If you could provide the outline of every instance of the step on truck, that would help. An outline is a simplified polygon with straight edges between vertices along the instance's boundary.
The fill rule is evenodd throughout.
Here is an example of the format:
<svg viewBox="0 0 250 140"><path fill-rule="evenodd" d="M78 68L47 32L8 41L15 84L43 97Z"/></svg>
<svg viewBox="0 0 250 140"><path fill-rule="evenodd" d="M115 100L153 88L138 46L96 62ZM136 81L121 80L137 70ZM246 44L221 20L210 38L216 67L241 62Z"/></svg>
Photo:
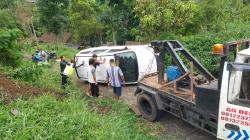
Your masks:
<svg viewBox="0 0 250 140"><path fill-rule="evenodd" d="M179 42L175 40L155 41L151 42L151 46L152 46L156 55L158 71L159 72L145 76L142 80L138 82L138 86L135 93L139 110L144 118L150 121L154 121L161 115L163 111L167 112L181 119L195 127L200 129L215 136L219 139L250 140L249 135L250 137L250 50L249 45L250 39L247 39L223 44L217 44L213 47L211 55L220 56L220 72L218 80ZM235 61L229 62L229 57ZM165 74L165 67L167 65L167 71Z"/></svg>

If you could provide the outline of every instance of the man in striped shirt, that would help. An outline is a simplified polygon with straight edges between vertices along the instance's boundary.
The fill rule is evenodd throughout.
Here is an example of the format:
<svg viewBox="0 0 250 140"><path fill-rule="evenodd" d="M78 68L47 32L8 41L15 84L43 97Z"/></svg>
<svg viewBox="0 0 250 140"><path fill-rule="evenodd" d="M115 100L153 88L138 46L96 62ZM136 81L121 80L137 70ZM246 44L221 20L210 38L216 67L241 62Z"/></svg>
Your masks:
<svg viewBox="0 0 250 140"><path fill-rule="evenodd" d="M124 82L124 77L123 73L120 68L121 67L116 66L115 63L114 59L110 59L110 66L107 70L107 83L109 87L111 85L113 89L114 97L114 98L118 100L122 93L122 84L124 84L125 80Z"/></svg>

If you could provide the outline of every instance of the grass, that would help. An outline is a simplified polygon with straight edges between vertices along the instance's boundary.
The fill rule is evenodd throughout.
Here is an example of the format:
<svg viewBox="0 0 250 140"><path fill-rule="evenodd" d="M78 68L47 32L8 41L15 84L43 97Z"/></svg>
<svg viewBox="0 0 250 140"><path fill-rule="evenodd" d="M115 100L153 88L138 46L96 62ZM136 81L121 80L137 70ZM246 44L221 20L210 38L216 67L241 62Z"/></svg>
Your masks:
<svg viewBox="0 0 250 140"><path fill-rule="evenodd" d="M7 139L91 139L105 139L103 140L109 139L113 140L122 139L126 140L129 139L157 139L157 137L149 135L144 132L140 132L138 127L136 124L137 117L131 112L130 112L128 107L124 104L111 101L103 100L105 99L95 101L95 103L101 105L105 105L99 102L105 102L106 106L111 106L111 110L105 114L101 116L97 111L92 111L88 104L88 100L84 99L70 98L60 101L53 97L48 95L45 95L38 98L30 100L18 100L6 106L4 105L0 105L0 122L1 120L0 129L0 134L2 138ZM20 112L16 116L9 112L14 109Z"/></svg>
<svg viewBox="0 0 250 140"><path fill-rule="evenodd" d="M159 126L155 127L149 126L145 123L143 123L142 119L136 117L134 113L130 111L127 105L121 102L114 101L110 99L106 99L92 98L84 96L82 89L78 87L73 80L64 92L60 87L59 63L52 61L50 66L42 66L42 71L37 78L36 82L24 81L37 87L48 88L60 92L67 93L68 97L61 100L51 95L46 94L36 98L21 98L7 105L0 102L0 139L77 139L96 140L94 139L104 140L108 139L115 140L119 139L123 140L132 139L144 140L151 139L160 139L160 136L156 136ZM58 54L67 56L65 58L72 58L77 51L60 45L58 48ZM29 56L34 50L34 49L26 50L26 51ZM14 115L10 112L16 109L18 113ZM22 73L18 81L23 81ZM39 48L45 48L49 45L43 45ZM25 63L29 63L29 60L25 60Z"/></svg>

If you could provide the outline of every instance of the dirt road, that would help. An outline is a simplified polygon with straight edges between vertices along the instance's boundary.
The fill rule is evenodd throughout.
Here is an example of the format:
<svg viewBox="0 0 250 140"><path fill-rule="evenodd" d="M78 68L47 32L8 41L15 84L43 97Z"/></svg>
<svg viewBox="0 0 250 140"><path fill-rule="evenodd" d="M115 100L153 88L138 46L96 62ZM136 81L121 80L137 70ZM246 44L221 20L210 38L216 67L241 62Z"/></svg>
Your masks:
<svg viewBox="0 0 250 140"><path fill-rule="evenodd" d="M200 130L195 128L183 121L167 113L165 113L162 118L161 118L157 121L163 126L164 130L164 134L166 139L173 140L212 140L216 139L216 138ZM123 93L121 99L122 100L132 108L136 108L137 107L136 102L136 97L134 96L134 92L136 88L136 86L127 86L123 88ZM108 97L106 98L112 97L112 89L107 87L106 85L100 85L100 92L104 97ZM86 83L82 83L83 85L87 87L87 85Z"/></svg>

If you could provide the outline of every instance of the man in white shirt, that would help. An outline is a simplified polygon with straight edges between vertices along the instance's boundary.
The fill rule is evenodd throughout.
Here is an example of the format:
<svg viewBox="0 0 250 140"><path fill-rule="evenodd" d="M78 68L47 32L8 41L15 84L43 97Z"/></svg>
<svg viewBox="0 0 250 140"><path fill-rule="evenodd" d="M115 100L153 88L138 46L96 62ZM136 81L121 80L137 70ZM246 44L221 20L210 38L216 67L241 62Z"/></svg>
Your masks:
<svg viewBox="0 0 250 140"><path fill-rule="evenodd" d="M94 61L95 63L94 59L90 58L92 59L89 59L89 63L88 74L88 80L90 88L90 92L92 96L97 97L99 96L99 89L96 77L96 71L94 65Z"/></svg>

